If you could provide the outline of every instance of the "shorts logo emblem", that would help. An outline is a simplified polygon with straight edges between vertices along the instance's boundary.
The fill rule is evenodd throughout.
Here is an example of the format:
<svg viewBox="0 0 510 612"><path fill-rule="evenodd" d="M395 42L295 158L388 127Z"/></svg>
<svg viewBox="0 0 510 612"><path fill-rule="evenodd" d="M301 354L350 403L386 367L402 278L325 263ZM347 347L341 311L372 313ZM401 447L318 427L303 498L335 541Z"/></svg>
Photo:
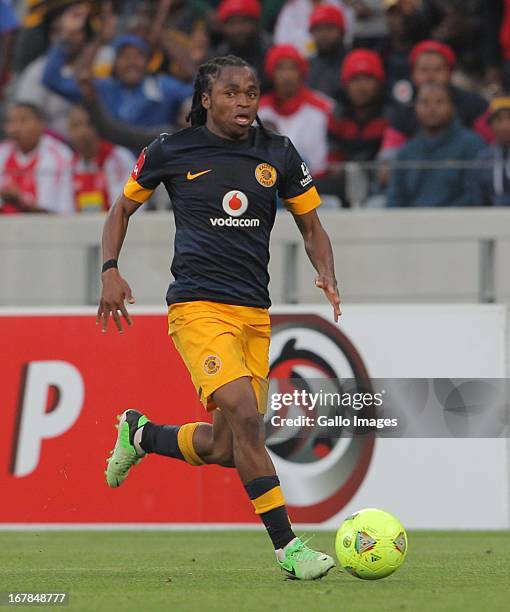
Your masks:
<svg viewBox="0 0 510 612"><path fill-rule="evenodd" d="M217 373L221 368L221 364L222 366L221 360L218 356L214 355L210 355L205 359L204 364L204 370L207 375L213 375Z"/></svg>

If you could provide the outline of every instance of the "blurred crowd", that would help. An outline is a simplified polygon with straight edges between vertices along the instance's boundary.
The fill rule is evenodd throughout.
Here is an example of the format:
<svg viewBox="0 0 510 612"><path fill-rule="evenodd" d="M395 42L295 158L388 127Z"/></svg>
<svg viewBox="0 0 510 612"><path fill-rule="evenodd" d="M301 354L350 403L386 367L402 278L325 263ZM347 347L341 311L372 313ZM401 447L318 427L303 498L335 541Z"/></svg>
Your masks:
<svg viewBox="0 0 510 612"><path fill-rule="evenodd" d="M414 207L510 205L510 94L510 20L510 0L27 0L0 0L0 213L45 212L64 213L106 211L119 194L141 148L163 131L170 132L186 127L196 67L213 56L232 53L248 61L258 72L262 93L259 115L266 127L290 137L314 176L327 207L369 206Z"/></svg>

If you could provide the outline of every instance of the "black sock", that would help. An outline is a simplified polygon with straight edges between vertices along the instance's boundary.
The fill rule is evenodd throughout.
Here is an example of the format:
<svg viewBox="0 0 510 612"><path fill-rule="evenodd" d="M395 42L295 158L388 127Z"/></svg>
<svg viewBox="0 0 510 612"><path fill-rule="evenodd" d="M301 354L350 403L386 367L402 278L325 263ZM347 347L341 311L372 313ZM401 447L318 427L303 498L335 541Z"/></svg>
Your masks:
<svg viewBox="0 0 510 612"><path fill-rule="evenodd" d="M254 506L255 510L259 515L265 526L275 549L280 549L287 545L290 541L296 537L291 527L282 493L278 476L272 475L273 476L259 477L245 484L245 488ZM267 506L267 498L266 494L272 491L273 498L270 504L279 504L262 512Z"/></svg>
<svg viewBox="0 0 510 612"><path fill-rule="evenodd" d="M148 422L143 427L142 435L140 445L143 450L148 453L154 453L183 460L185 459L179 448L177 437L180 426L156 425L152 423Z"/></svg>
<svg viewBox="0 0 510 612"><path fill-rule="evenodd" d="M286 506L281 506L260 515L263 522L272 541L275 550L283 548L292 540L296 537L291 527L286 508Z"/></svg>

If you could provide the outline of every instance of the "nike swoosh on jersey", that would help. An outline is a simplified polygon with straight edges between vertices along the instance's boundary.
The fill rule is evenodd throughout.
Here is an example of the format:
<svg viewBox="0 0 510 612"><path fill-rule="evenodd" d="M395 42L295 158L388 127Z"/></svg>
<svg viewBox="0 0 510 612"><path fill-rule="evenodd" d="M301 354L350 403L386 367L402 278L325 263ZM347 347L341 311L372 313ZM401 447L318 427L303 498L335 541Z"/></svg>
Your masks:
<svg viewBox="0 0 510 612"><path fill-rule="evenodd" d="M212 171L212 169L208 169L210 170L206 170L196 173L191 173L189 170L186 176L187 180L193 180L199 177Z"/></svg>

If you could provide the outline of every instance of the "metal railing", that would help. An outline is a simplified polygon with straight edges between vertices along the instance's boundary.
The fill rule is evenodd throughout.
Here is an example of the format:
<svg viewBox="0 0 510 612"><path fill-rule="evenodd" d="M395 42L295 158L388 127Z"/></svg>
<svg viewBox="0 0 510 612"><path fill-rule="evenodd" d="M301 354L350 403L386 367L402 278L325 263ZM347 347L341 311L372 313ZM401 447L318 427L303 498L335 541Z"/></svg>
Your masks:
<svg viewBox="0 0 510 612"><path fill-rule="evenodd" d="M478 170L494 171L494 163L485 161L461 161L448 159L441 161L398 161L394 160L361 162L353 161L332 164L330 173L316 181L327 207L336 208L343 206L354 208L382 208L386 206L388 182L381 182L381 170L388 170L390 176L391 172L411 170L432 173L430 180L434 180L434 172L438 171L438 189L445 180L444 172L449 170L453 172L457 171L458 175L448 181L458 182L458 190L467 189L462 183L465 179L465 173L470 173L472 177ZM0 213L2 204L1 190L7 187L20 185L24 173L17 171L4 171L0 178ZM156 191L147 208L154 210L161 210L170 207L169 200L162 187ZM73 182L72 172L68 169L60 173L63 181ZM506 168L500 167L502 179L510 192L510 178L506 177ZM34 174L35 178L44 176L44 172ZM115 198L117 194L110 194L111 199ZM414 202L408 202L411 207Z"/></svg>

